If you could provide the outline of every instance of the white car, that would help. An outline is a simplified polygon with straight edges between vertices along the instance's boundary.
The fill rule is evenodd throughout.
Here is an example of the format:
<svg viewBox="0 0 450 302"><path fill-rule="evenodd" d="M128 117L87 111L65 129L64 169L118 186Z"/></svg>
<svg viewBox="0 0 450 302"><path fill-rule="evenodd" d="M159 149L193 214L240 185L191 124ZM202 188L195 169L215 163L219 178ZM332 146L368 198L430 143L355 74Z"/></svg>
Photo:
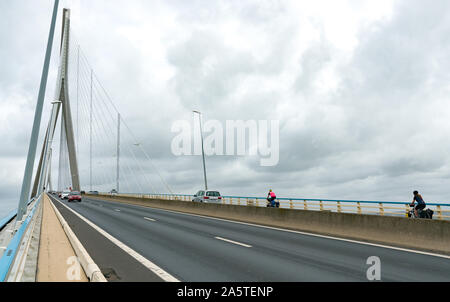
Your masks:
<svg viewBox="0 0 450 302"><path fill-rule="evenodd" d="M194 196L192 201L195 202L214 203L222 203L222 197L218 191L208 190L209 191L199 190Z"/></svg>
<svg viewBox="0 0 450 302"><path fill-rule="evenodd" d="M61 194L61 199L68 199L69 195L71 192L69 191L63 191Z"/></svg>

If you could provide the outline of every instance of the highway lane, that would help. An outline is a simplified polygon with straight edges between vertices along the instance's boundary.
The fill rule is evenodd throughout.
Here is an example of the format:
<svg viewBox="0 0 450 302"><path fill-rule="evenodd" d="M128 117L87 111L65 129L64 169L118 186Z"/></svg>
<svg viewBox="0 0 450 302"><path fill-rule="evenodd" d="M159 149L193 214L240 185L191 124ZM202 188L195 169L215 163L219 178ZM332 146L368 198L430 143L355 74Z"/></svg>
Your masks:
<svg viewBox="0 0 450 302"><path fill-rule="evenodd" d="M376 256L381 259L381 281L450 281L450 259L444 258L313 236L261 227L143 207L85 198L82 203L65 204L103 229L181 281L332 281L367 281L366 273L370 266L366 262L369 257ZM91 243L82 241L87 250L94 249ZM79 234L86 238L89 234Z"/></svg>
<svg viewBox="0 0 450 302"><path fill-rule="evenodd" d="M162 279L144 266L138 261L97 231L58 202L53 201L53 199L58 199L53 196L49 195L53 202L68 224L85 248L91 257L98 266L109 282L138 282L142 281L149 282L161 282ZM67 200L62 202L67 205Z"/></svg>

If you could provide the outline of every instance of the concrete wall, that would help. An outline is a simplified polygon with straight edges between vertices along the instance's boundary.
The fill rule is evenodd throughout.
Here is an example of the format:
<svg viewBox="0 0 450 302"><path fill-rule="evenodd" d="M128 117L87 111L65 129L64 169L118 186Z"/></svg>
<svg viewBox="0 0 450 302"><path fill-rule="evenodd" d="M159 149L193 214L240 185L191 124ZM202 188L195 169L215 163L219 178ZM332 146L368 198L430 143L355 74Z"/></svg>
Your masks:
<svg viewBox="0 0 450 302"><path fill-rule="evenodd" d="M233 220L314 233L389 245L434 252L450 255L450 221L415 219L396 217L325 212L270 208L259 207L215 204L206 204L172 200L163 200L143 198L114 196L91 196L88 197L145 206Z"/></svg>

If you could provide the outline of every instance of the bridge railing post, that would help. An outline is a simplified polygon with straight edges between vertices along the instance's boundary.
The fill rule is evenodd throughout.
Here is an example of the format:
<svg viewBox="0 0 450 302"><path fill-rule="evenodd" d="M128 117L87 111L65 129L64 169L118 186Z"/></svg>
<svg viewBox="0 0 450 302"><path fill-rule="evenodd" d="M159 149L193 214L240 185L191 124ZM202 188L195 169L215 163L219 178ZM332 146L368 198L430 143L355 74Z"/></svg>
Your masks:
<svg viewBox="0 0 450 302"><path fill-rule="evenodd" d="M304 203L304 210L308 210L307 204L307 200L304 200L303 205Z"/></svg>
<svg viewBox="0 0 450 302"><path fill-rule="evenodd" d="M324 209L323 202L324 201L320 200L320 211L323 211Z"/></svg>
<svg viewBox="0 0 450 302"><path fill-rule="evenodd" d="M438 215L439 220L442 220L443 219L442 210L440 205L437 205L437 209Z"/></svg>
<svg viewBox="0 0 450 302"><path fill-rule="evenodd" d="M362 212L361 203L359 202L357 202L357 210L358 214L362 214Z"/></svg>
<svg viewBox="0 0 450 302"><path fill-rule="evenodd" d="M294 205L292 200L290 200L290 209L294 209Z"/></svg>
<svg viewBox="0 0 450 302"><path fill-rule="evenodd" d="M384 208L383 203L379 203L379 211L380 215L384 215Z"/></svg>
<svg viewBox="0 0 450 302"><path fill-rule="evenodd" d="M339 200L337 203L337 209L338 213L341 213L342 211L341 204Z"/></svg>

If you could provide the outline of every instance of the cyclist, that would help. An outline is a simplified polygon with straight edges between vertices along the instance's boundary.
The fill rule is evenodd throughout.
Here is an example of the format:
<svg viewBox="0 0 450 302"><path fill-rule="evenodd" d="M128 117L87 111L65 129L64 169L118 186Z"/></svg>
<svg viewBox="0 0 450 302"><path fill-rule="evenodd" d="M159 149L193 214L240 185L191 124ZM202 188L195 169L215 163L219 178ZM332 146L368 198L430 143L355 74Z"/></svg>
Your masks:
<svg viewBox="0 0 450 302"><path fill-rule="evenodd" d="M419 217L418 212L418 210L422 210L425 209L426 205L422 197L419 193L418 191L414 191L413 194L414 196L411 205L413 206L416 201L417 203L417 204L414 208L414 212L416 217Z"/></svg>
<svg viewBox="0 0 450 302"><path fill-rule="evenodd" d="M270 189L268 194L267 199L270 203L272 207L275 207L276 205L275 201L276 197L276 194Z"/></svg>

